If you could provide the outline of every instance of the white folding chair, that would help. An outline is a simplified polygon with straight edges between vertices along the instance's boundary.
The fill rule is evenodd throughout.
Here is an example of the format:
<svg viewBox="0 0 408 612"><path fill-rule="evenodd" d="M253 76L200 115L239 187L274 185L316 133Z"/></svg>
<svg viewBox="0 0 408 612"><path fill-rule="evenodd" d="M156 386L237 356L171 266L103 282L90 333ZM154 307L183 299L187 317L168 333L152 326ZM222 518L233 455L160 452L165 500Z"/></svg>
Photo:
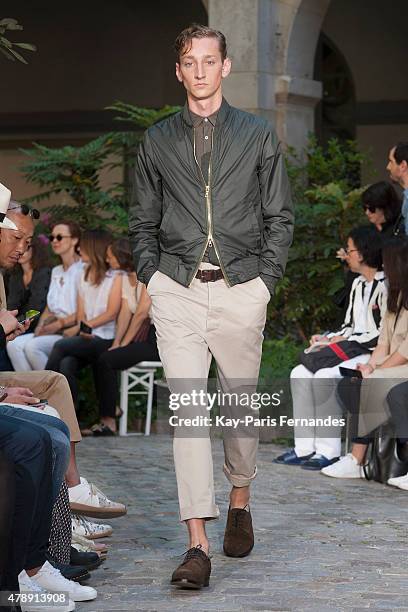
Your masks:
<svg viewBox="0 0 408 612"><path fill-rule="evenodd" d="M138 433L128 433L128 401L129 395L147 395L147 404L145 428L144 436L150 435L151 425L155 374L158 369L162 367L161 361L153 362L144 361L128 369L121 372L121 393L120 406L122 413L119 424L119 436L134 435L142 435ZM139 384L143 389L134 390Z"/></svg>

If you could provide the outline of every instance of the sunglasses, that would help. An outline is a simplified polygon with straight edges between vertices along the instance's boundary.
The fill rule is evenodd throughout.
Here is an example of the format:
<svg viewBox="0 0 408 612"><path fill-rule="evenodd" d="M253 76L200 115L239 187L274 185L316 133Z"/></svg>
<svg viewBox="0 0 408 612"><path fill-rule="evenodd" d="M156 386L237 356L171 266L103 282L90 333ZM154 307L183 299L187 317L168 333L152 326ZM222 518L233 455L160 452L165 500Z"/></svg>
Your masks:
<svg viewBox="0 0 408 612"><path fill-rule="evenodd" d="M371 213L375 213L378 208L379 207L377 207L373 205L363 205L362 207L364 212L369 211Z"/></svg>
<svg viewBox="0 0 408 612"><path fill-rule="evenodd" d="M30 208L28 205L24 204L19 204L19 205L7 208L10 212L14 210L20 209L22 214L26 216L30 216L37 221L40 217L40 213L37 209L33 208Z"/></svg>
<svg viewBox="0 0 408 612"><path fill-rule="evenodd" d="M63 235L59 234L55 235L51 234L48 237L48 238L51 243L55 240L59 242L60 242L66 237L71 237L71 235Z"/></svg>

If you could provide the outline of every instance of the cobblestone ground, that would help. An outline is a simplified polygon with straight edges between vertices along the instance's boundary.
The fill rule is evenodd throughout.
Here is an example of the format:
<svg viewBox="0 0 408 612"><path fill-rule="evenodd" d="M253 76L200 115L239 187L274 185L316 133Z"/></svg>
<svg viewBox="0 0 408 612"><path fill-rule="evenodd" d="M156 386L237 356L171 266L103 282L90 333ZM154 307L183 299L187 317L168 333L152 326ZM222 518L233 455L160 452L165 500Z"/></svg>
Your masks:
<svg viewBox="0 0 408 612"><path fill-rule="evenodd" d="M259 474L253 489L252 511L255 528L255 548L250 556L241 560L229 559L221 554L227 506L228 483L222 473L222 444L217 440L214 444L217 496L223 517L210 525L213 570L209 588L198 592L173 590L169 585L170 572L178 565L186 544L185 531L179 523L170 439L165 436L151 436L82 441L78 454L82 473L102 488L111 498L123 501L128 505L128 516L111 521L115 528L113 536L105 540L110 546L108 558L100 568L93 572L89 583L98 589L99 596L95 602L77 603L78 612L145 610L206 610L228 611L247 610L318 610L408 610L408 545L407 541L408 493L378 484L358 480L344 481L327 478L317 473L272 464L271 459L283 450L275 445L261 445L259 455Z"/></svg>

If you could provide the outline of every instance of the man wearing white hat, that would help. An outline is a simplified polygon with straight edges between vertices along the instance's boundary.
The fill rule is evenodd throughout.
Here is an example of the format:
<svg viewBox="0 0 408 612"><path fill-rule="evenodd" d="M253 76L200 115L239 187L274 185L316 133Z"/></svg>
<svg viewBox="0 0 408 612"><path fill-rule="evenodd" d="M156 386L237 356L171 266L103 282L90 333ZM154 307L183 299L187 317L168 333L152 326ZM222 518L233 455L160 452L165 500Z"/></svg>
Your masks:
<svg viewBox="0 0 408 612"><path fill-rule="evenodd" d="M72 399L67 382L64 376L58 373L49 371L35 371L31 372L0 372L0 401L6 401L11 404L37 404L40 398L46 398L51 405L55 407L61 416L71 412ZM11 201L11 193L9 189L0 183L0 268L5 269L10 269L17 264L20 257L30 245L34 232L33 213L29 208L16 202ZM15 311L10 312L6 310L7 306L3 278L0 270L0 324L4 330L4 343L13 339L15 334L25 333L29 326L29 321L21 324L14 318ZM2 346L2 335L0 326L0 349Z"/></svg>
<svg viewBox="0 0 408 612"><path fill-rule="evenodd" d="M17 311L9 311L5 310L6 299L4 289L4 284L1 276L0 287L0 317L0 349L4 349L7 341L9 341L26 330L26 326L18 322L15 315L17 315ZM15 230L17 230L16 224L5 216L8 208L11 196L10 190L0 183L0 228ZM1 262L0 266L4 266Z"/></svg>

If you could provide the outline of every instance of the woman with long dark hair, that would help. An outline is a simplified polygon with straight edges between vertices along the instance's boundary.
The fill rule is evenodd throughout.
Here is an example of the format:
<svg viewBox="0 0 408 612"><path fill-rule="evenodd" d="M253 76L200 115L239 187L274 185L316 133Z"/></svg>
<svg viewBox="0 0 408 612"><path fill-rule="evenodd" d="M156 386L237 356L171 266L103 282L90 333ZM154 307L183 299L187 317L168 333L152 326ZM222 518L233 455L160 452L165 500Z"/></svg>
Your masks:
<svg viewBox="0 0 408 612"><path fill-rule="evenodd" d="M30 310L36 310L42 313L46 307L46 303L51 277L51 263L47 246L36 236L27 250L20 258L18 264L9 276L7 302L9 310L18 310L18 315L23 315ZM32 368L26 367L25 348L32 336L39 320L33 320L28 333L18 337L7 345L7 352L15 371L23 371Z"/></svg>
<svg viewBox="0 0 408 612"><path fill-rule="evenodd" d="M125 272L122 278L122 299L115 338L111 347L100 355L94 368L100 415L100 424L92 428L93 435L113 435L116 431L115 411L119 393L118 386L118 373L142 361L154 361L159 360L155 330L149 317L151 302L144 285L138 281L134 270L133 261L130 245L128 239L118 239L108 248L108 260L112 269L120 269Z"/></svg>
<svg viewBox="0 0 408 612"><path fill-rule="evenodd" d="M107 249L112 240L111 234L104 230L88 230L83 233L80 246L81 258L85 265L79 282L76 317L77 324L65 332L68 337L62 339L55 344L47 362L46 369L54 370L65 375L69 383L75 404L77 404L78 393L77 378L80 369L88 365L94 364L100 354L110 347L115 337L116 319L120 309L121 303L122 280L120 275L110 270L106 260Z"/></svg>
<svg viewBox="0 0 408 612"><path fill-rule="evenodd" d="M372 185L365 190L361 196L363 209L370 223L372 223L385 239L396 236L405 234L404 221L401 212L401 201L396 191L392 185L385 181L381 181Z"/></svg>
<svg viewBox="0 0 408 612"><path fill-rule="evenodd" d="M10 344L10 353L13 364L17 371L43 370L53 347L56 342L61 339L63 331L76 323L77 294L79 281L83 266L78 253L78 249L81 233L79 225L72 220L61 220L53 225L49 239L53 253L60 259L61 263L52 269L51 279L46 297L46 304L34 333L27 334L17 348L21 349L16 355L16 348Z"/></svg>
<svg viewBox="0 0 408 612"><path fill-rule="evenodd" d="M377 345L367 363L357 365L364 379L360 392L359 407L358 438L355 439L351 452L334 464L321 470L325 475L340 478L364 478L362 467L370 435L376 428L390 418L387 400L390 390L403 380L408 380L408 237L391 239L383 248L383 264L388 283L387 310L383 320L382 329ZM339 396L347 410L353 407L346 404L350 394L348 381L344 379L339 386Z"/></svg>

